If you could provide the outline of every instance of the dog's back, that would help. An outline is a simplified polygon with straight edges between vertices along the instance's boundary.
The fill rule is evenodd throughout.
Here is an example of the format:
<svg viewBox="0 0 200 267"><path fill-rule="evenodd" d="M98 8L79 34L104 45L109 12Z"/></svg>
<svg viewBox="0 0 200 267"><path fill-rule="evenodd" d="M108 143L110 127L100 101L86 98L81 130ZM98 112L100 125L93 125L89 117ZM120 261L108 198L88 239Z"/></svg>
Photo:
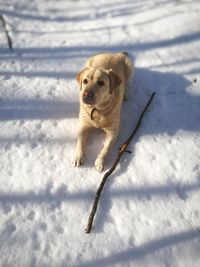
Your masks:
<svg viewBox="0 0 200 267"><path fill-rule="evenodd" d="M107 70L111 69L117 73L120 77L122 81L128 81L133 71L133 65L129 57L128 57L126 52L122 52L120 53L104 53L98 54L88 59L86 63L86 67L103 68L107 69Z"/></svg>

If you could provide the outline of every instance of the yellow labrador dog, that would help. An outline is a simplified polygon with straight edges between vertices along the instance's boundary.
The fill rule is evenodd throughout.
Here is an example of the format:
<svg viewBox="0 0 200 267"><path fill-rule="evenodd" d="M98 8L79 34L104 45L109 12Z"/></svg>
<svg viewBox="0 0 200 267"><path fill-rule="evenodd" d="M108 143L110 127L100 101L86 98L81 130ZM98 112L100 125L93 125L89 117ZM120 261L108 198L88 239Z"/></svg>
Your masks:
<svg viewBox="0 0 200 267"><path fill-rule="evenodd" d="M80 101L79 128L78 139L73 162L73 164L76 168L84 163L86 144L89 129L93 127L103 129L106 134L104 145L95 162L95 167L100 173L104 167L104 161L107 154L116 139L119 131L120 119L120 112L123 99L125 96L125 89L127 82L133 71L133 65L126 52L122 53L104 53L96 55L88 59L86 63L86 67L77 74L77 79L80 86Z"/></svg>

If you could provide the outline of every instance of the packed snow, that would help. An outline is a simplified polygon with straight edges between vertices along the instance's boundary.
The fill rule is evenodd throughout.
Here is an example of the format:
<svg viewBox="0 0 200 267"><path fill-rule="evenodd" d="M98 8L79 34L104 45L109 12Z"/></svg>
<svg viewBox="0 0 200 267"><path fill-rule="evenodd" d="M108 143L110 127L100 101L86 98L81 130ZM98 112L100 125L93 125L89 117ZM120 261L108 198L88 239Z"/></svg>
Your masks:
<svg viewBox="0 0 200 267"><path fill-rule="evenodd" d="M152 0L92 1L80 0L74 1L32 0L0 0L0 13L7 25L0 20L0 198L0 267L95 267L100 266L147 267L200 267L200 93L200 2L193 0ZM126 153L115 171L105 185L94 222L94 228L90 234L85 234L85 229L92 203L103 174L99 174L94 167L94 161L102 145L104 134L98 130L92 131L89 139L85 164L79 168L74 168L71 164L77 138L79 105L78 98L79 90L75 76L90 55L104 51L127 51L135 64L135 74L129 83L127 90L128 100L123 103L121 118L121 130L117 141L107 159L105 172L111 166L119 147L125 140L133 129L142 110L152 92L156 92L155 97L145 116L141 126L129 147L132 153ZM13 50L9 48L6 30L12 41Z"/></svg>

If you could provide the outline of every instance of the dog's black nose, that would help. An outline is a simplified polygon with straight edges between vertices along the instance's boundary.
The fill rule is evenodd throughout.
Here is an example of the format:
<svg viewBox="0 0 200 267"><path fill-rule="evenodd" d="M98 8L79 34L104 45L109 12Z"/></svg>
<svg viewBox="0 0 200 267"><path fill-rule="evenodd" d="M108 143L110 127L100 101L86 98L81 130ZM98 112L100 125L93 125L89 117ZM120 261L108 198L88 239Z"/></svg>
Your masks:
<svg viewBox="0 0 200 267"><path fill-rule="evenodd" d="M94 96L94 92L92 91L85 91L83 94L84 98L87 98L92 99Z"/></svg>
<svg viewBox="0 0 200 267"><path fill-rule="evenodd" d="M94 104L94 93L91 89L90 91L84 91L83 94L83 102L87 104L91 104L90 105Z"/></svg>

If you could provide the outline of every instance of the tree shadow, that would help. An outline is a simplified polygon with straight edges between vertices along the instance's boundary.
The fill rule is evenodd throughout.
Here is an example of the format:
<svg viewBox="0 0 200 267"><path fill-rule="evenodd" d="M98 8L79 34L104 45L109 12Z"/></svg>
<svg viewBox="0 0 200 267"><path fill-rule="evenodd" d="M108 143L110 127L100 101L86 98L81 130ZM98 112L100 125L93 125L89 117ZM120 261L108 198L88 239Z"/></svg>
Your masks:
<svg viewBox="0 0 200 267"><path fill-rule="evenodd" d="M122 45L115 44L109 45L101 45L71 46L53 47L55 48L49 47L36 47L14 48L14 53L10 53L10 50L7 48L0 48L0 56L2 59L12 59L16 56L23 55L23 60L27 59L49 58L53 58L51 59L57 58L57 59L61 58L63 59L73 57L71 58L87 57L94 53L98 53L104 51L111 51L115 52L122 51L126 51L131 53L132 51L139 52L151 50L158 48L170 47L172 46L184 44L199 40L200 40L200 32L192 32L194 33L180 35L172 39L168 39L162 40L139 43L120 44ZM112 27L109 28L112 30Z"/></svg>
<svg viewBox="0 0 200 267"><path fill-rule="evenodd" d="M52 12L52 14L42 15L34 14L31 12L22 12L18 10L16 11L4 9L1 9L1 13L7 16L18 18L25 20L33 20L44 22L64 22L62 23L71 22L75 22L82 21L91 20L94 18L90 18L88 15L84 15L66 16L59 15L55 16Z"/></svg>
<svg viewBox="0 0 200 267"><path fill-rule="evenodd" d="M166 63L152 64L153 69L154 68L158 68L169 67L173 66L173 67L178 65L182 65L185 64L183 65L193 64L197 62L197 63L199 62L199 58L194 58L194 57L192 58L179 60L173 61L175 62Z"/></svg>
<svg viewBox="0 0 200 267"><path fill-rule="evenodd" d="M98 6L89 5L85 6L81 5L81 13L77 4L77 10L72 9L64 7L60 8L56 7L56 5L53 9L46 7L47 14L43 15L38 15L38 11L34 10L35 9L29 7L28 9L23 6L16 7L14 11L6 8L1 8L1 12L2 14L10 17L19 18L23 20L30 20L42 22L46 23L53 22L59 23L74 22L72 23L80 22L84 22L91 21L95 19L103 19L109 16L115 17L131 15L139 12L149 8L146 4L144 9L143 6L139 1L131 2L133 1L127 1L122 3L118 3L114 5L100 3L102 5ZM74 11L79 11L78 14L75 12L73 15L73 10ZM155 7L154 3L151 7ZM66 15L60 15L64 13ZM71 13L72 15L67 15Z"/></svg>
<svg viewBox="0 0 200 267"><path fill-rule="evenodd" d="M0 121L15 120L19 120L24 119L33 120L38 119L42 120L53 119L67 119L79 117L78 116L79 105L78 102L56 101L41 99L25 99L5 98L0 98Z"/></svg>
<svg viewBox="0 0 200 267"><path fill-rule="evenodd" d="M40 189L38 193L33 191L29 191L25 193L18 192L8 193L0 192L0 205L10 204L15 205L23 205L25 204L30 205L34 204L39 205L47 205L53 203L61 203L89 201L87 203L91 203L93 196L93 191L89 190L73 192L68 192L65 184L61 184L55 192L50 191L53 189L53 185L50 181L43 189ZM182 184L184 185L174 183L169 185L165 184L157 186L147 186L137 187L131 188L113 189L110 196L106 196L110 199L115 199L124 198L133 200L136 199L143 199L155 197L160 198L170 198L168 197L178 194L181 190L184 199L188 198L192 192L196 192L200 190L200 182L192 182L194 183ZM94 232L98 232L98 227L95 226Z"/></svg>
<svg viewBox="0 0 200 267"><path fill-rule="evenodd" d="M122 265L126 263L135 261L140 260L145 257L156 252L163 250L169 247L172 247L178 245L184 244L185 247L187 241L188 242L189 242L195 239L200 239L200 235L198 231L197 230L189 229L190 230L179 232L163 237L159 239L155 239L145 243L139 246L122 251L100 259L85 262L75 266L78 267L91 267L96 266L94 267L103 266L113 266L116 264L122 264Z"/></svg>
<svg viewBox="0 0 200 267"><path fill-rule="evenodd" d="M116 198L118 201L123 200L142 200L144 199L150 201L152 200L152 198L168 199L172 196L177 195L178 198L183 201L187 200L192 192L196 192L200 190L200 180L189 184L179 183L168 184L156 186L149 185L140 187L137 186L135 187L124 188L116 190L117 189L112 189L112 183L114 182L108 180L105 187L104 191L101 196L100 201L94 222L94 226L92 231L95 233L100 233L103 231L104 227L106 221L109 221L109 211L112 205L112 201ZM111 179L116 178L116 176L121 175L115 173ZM91 204L90 206L92 206L92 202ZM89 210L88 213L89 215Z"/></svg>
<svg viewBox="0 0 200 267"><path fill-rule="evenodd" d="M97 19L103 19L108 17L108 16L113 18L123 16L127 16L142 13L150 9L154 9L158 7L160 3L153 3L146 1L141 2L139 1L126 1L122 2L119 2L115 4L107 3L106 4L102 3L99 5L89 5L85 6L81 5L81 12L73 14L73 11L77 11L80 10L77 4L77 10L73 8L67 7L67 8L62 5L60 9L57 5L52 8L46 8L47 13L42 15L38 15L38 10L30 6L30 7L18 4L15 8L15 10L11 10L3 7L1 9L1 13L9 17L19 18L23 20L30 20L42 22L46 23L53 22L59 23L74 22L80 22L78 21L84 22L91 21ZM163 4L169 4L169 2L174 2L169 0L162 3ZM177 1L176 5L185 5L181 1L179 4ZM70 13L74 15L66 16ZM60 15L64 13L66 15Z"/></svg>
<svg viewBox="0 0 200 267"><path fill-rule="evenodd" d="M19 71L21 72L13 71L0 71L0 76L4 76L7 78L14 76L17 77L21 77L32 78L36 77L47 78L66 79L75 79L73 78L77 75L76 74L75 72L66 72L48 71L44 71L40 70L42 71ZM29 60L31 60L30 57Z"/></svg>
<svg viewBox="0 0 200 267"><path fill-rule="evenodd" d="M49 145L62 145L62 146L66 145L66 143L70 141L75 143L75 139L68 135L51 138L41 133L37 133L37 135L33 137L28 135L26 137L22 137L17 135L12 137L8 137L2 136L0 138L0 142L1 146L3 144L6 146L4 147L9 147L9 144L16 143L14 144L18 147L20 147L20 145L28 143L29 145L30 143L31 149L37 148L36 147L39 145L43 146L48 144Z"/></svg>
<svg viewBox="0 0 200 267"><path fill-rule="evenodd" d="M39 205L50 205L59 206L61 203L66 202L77 202L85 200L91 200L92 196L92 192L89 190L84 192L82 191L73 193L69 192L67 192L67 188L65 184L60 185L56 192L52 193L51 191L52 187L52 183L48 183L44 189L42 189L37 193L33 191L30 191L26 193L20 193L16 192L11 194L3 193L0 194L0 205L25 205L23 204L30 205L34 204Z"/></svg>

